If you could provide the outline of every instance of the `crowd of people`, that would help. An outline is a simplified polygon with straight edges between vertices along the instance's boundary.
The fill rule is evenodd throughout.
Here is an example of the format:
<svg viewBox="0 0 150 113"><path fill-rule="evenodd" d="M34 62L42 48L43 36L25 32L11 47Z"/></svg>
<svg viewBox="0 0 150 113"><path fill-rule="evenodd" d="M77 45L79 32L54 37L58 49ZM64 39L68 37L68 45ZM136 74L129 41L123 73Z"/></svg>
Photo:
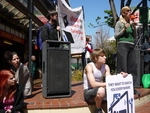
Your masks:
<svg viewBox="0 0 150 113"><path fill-rule="evenodd" d="M28 67L28 62L25 64L21 63L18 54L15 52L6 51L4 57L8 64L8 68L0 71L0 85L0 112L8 113L12 113L16 111L18 113L22 113L22 109L24 105L23 102L24 98L28 98L32 95L33 85L33 81L35 78L36 65L35 63L36 57L31 55L31 71ZM84 91L84 97L85 101L90 102L95 102L96 106L96 113L102 113L101 104L106 95L106 83L102 80L106 76L110 76L110 69L106 62L106 54L104 50L99 48L94 49L91 43L92 37L87 35L86 38L86 43L83 49L82 57L83 75L84 88L83 93ZM121 9L121 13L120 17L115 26L115 36L117 43L117 73L122 74L125 78L129 73L133 75L133 81L136 81L137 69L136 58L134 49L135 47L134 39L135 37L135 24L130 21L131 7L126 6ZM50 27L45 24L42 29L41 36L43 41L48 40L59 40L59 33L60 27L57 25L58 21L58 13L55 11L51 11L48 15L49 19L48 23ZM149 63L150 59L149 55L150 47L150 37L147 42L143 44L142 48L145 52L145 73L149 73Z"/></svg>
<svg viewBox="0 0 150 113"><path fill-rule="evenodd" d="M31 58L31 67L29 66L29 62L24 63L20 62L20 58L17 52L7 51L4 54L4 58L6 62L6 64L5 69L0 70L0 93L0 113L23 113L24 104L24 100L25 98L29 98L32 96L33 86L33 82L36 77L36 65L35 61L36 59L35 55L32 55ZM59 31L60 27L57 25L58 21L58 15L57 11L50 11L48 14L49 21L47 22L48 26L46 24L44 25L41 33L42 41L49 40L58 40L59 36ZM28 68L30 67L31 69Z"/></svg>
<svg viewBox="0 0 150 113"><path fill-rule="evenodd" d="M135 33L136 23L130 20L131 12L131 8L127 6L126 6L121 9L121 14L115 26L115 30L114 37L116 38L117 44L117 65L116 74L120 74L119 73L125 77L129 74L131 74L133 77L133 86L136 81L137 75L137 67L135 49L135 37L136 39ZM110 69L108 65L106 63L106 57L105 53L103 49L95 49L91 51L91 58L89 63L87 63L84 69L84 75L83 79L84 83L84 97L85 101L90 102L95 102L96 106L96 113L102 113L101 103L105 97L106 93L106 84L103 79L104 76L110 76ZM145 54L149 54L149 42L145 42L147 43L143 44L143 49L145 50ZM147 63L145 63L145 67L146 65L148 68L145 69L149 70L149 69L148 65L149 59L147 55ZM134 88L134 93L137 92Z"/></svg>

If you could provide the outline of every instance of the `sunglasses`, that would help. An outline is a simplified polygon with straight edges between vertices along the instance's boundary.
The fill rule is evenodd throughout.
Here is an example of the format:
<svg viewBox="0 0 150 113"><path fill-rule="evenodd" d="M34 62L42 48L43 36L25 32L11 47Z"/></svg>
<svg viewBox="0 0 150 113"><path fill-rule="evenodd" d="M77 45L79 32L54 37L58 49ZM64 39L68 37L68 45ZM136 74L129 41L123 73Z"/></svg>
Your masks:
<svg viewBox="0 0 150 113"><path fill-rule="evenodd" d="M126 10L127 12L131 12L131 10Z"/></svg>

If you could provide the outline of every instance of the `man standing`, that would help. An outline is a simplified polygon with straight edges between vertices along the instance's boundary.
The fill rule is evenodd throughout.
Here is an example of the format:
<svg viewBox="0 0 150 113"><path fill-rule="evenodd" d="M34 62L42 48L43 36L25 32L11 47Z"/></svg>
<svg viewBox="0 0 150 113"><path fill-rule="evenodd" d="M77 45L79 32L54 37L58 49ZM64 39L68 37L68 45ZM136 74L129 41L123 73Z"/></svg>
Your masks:
<svg viewBox="0 0 150 113"><path fill-rule="evenodd" d="M144 72L145 74L150 73L150 36L149 36L146 42L142 44L142 49L144 52Z"/></svg>
<svg viewBox="0 0 150 113"><path fill-rule="evenodd" d="M36 65L35 60L36 62L36 58L33 54L31 57L31 72L32 80L36 79L35 78L36 70Z"/></svg>
<svg viewBox="0 0 150 113"><path fill-rule="evenodd" d="M41 36L43 42L46 40L60 40L59 36L60 38L59 34L60 26L58 26L58 12L56 11L49 11L48 15L47 16L49 20L46 24L42 27Z"/></svg>

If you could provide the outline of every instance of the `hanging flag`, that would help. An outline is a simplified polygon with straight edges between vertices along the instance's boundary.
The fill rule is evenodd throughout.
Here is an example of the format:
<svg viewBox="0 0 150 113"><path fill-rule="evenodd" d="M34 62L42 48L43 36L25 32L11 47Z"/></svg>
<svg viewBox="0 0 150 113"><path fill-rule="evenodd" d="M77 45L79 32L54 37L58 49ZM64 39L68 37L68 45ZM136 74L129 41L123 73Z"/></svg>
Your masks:
<svg viewBox="0 0 150 113"><path fill-rule="evenodd" d="M63 37L64 41L66 41L66 36L68 40L68 41L72 40L71 45L71 53L82 53L83 49L85 46L85 31L83 11L83 7L71 8L67 3L65 0L59 0L57 1L58 3L58 12L59 20L59 24L61 28L61 32L62 31L64 32L60 34L64 36L61 37ZM64 33L68 33L66 34L64 35ZM70 33L69 35L67 34Z"/></svg>

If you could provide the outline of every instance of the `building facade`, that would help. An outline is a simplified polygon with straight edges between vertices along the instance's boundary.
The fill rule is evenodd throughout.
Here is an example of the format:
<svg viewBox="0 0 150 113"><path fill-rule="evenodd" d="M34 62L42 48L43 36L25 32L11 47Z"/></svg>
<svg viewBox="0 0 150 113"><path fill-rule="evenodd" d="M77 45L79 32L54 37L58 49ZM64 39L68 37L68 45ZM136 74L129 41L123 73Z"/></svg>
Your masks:
<svg viewBox="0 0 150 113"><path fill-rule="evenodd" d="M38 59L38 49L37 51L34 47L34 43L33 41L36 36L36 31L40 26L44 25L44 24L43 20L47 20L46 17L48 10L51 10L55 8L55 3L54 5L53 1L45 0L1 0L0 3L0 61L1 61L0 65L0 69L3 69L5 64L4 59L4 53L7 51L14 51L18 53L21 59L21 62L25 63L28 59L29 57L29 53L32 52L31 54L35 54L37 57ZM37 16L38 14L42 15L42 19Z"/></svg>

